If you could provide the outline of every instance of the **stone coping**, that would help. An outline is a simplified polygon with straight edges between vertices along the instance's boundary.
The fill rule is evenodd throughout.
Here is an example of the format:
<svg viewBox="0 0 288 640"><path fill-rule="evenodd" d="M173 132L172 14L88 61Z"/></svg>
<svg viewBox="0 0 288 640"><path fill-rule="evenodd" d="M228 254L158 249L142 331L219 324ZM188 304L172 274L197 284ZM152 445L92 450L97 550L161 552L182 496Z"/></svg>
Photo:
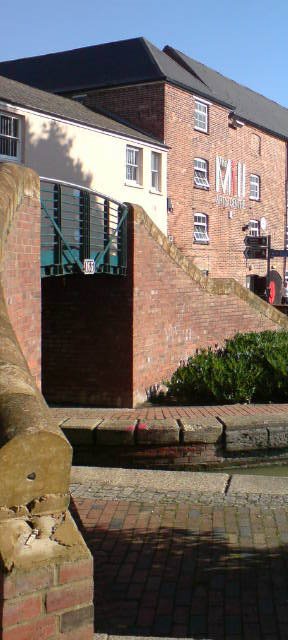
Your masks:
<svg viewBox="0 0 288 640"><path fill-rule="evenodd" d="M90 445L111 447L120 446L141 446L190 445L202 443L209 445L220 445L230 454L263 450L282 450L288 448L288 413L279 411L274 413L265 413L252 416L229 416L189 417L156 419L150 418L146 419L122 418L104 418L98 417L92 418L71 417L60 421L60 425L72 446Z"/></svg>
<svg viewBox="0 0 288 640"><path fill-rule="evenodd" d="M213 473L172 471L146 470L115 468L73 466L71 472L71 490L72 496L100 500L124 500L157 503L186 502L208 504L225 504L238 507L260 504L269 508L283 506L288 507L288 477L273 477L246 475L230 475L226 473Z"/></svg>
<svg viewBox="0 0 288 640"><path fill-rule="evenodd" d="M35 198L39 202L40 185L38 176L34 171L23 166L10 163L0 163L0 410L1 418L0 441L0 520L13 516L11 509L20 507L25 510L29 504L44 496L48 513L50 509L49 504L52 495L51 508L55 509L55 495L59 498L58 503L60 510L67 510L67 496L72 451L69 444L58 426L54 422L44 399L32 377L9 318L2 282L2 263L5 252L7 238L17 219L18 208L24 198Z"/></svg>

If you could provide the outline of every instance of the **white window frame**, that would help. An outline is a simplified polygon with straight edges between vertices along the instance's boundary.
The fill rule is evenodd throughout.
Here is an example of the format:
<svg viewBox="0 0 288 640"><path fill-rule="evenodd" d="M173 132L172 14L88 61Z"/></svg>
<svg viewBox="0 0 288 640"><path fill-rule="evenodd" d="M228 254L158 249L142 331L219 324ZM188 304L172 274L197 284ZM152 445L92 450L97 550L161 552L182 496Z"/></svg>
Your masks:
<svg viewBox="0 0 288 640"><path fill-rule="evenodd" d="M256 174L250 174L250 193L249 198L252 200L259 201L260 199L260 176Z"/></svg>
<svg viewBox="0 0 288 640"><path fill-rule="evenodd" d="M142 184L142 149L131 145L126 145L126 184L130 185L139 186Z"/></svg>
<svg viewBox="0 0 288 640"><path fill-rule="evenodd" d="M194 128L195 130L200 131L207 133L208 131L209 106L204 102L200 100L196 99L195 99L194 122Z"/></svg>
<svg viewBox="0 0 288 640"><path fill-rule="evenodd" d="M20 162L21 156L21 120L19 116L17 116L10 112L0 111L0 161ZM2 143L4 147L5 145L9 148L10 147L12 152L13 143L16 144L16 156L12 153L1 153ZM17 124L17 134L13 133L14 123ZM7 125L9 121L9 124L10 132L7 132ZM5 126L4 118L8 121Z"/></svg>
<svg viewBox="0 0 288 640"><path fill-rule="evenodd" d="M259 237L260 235L260 224L259 220L253 219L252 218L249 222L249 230L248 235L251 237Z"/></svg>
<svg viewBox="0 0 288 640"><path fill-rule="evenodd" d="M151 190L155 192L160 193L161 191L161 187L162 183L161 179L162 167L162 157L161 153L152 150L151 155Z"/></svg>
<svg viewBox="0 0 288 640"><path fill-rule="evenodd" d="M208 161L202 158L197 157L195 158L194 159L194 185L197 187L205 189L209 189L208 172Z"/></svg>
<svg viewBox="0 0 288 640"><path fill-rule="evenodd" d="M209 243L208 226L208 215L197 211L194 215L194 233L193 231L194 242L199 243Z"/></svg>

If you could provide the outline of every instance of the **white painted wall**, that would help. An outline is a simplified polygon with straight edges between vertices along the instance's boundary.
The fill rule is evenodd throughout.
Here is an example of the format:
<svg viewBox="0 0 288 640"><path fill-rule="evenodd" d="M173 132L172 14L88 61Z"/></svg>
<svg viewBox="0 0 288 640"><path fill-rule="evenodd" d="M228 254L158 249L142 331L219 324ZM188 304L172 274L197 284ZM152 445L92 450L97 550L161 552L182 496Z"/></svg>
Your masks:
<svg viewBox="0 0 288 640"><path fill-rule="evenodd" d="M120 201L133 203L141 205L156 224L166 235L167 231L167 153L163 148L122 137L116 134L111 134L90 128L26 110L6 105L7 110L22 116L22 122L23 146L21 152L21 161L27 166L32 168L41 176L70 182L88 187ZM127 144L141 149L143 158L143 177L141 186L133 186L126 184L126 148ZM162 154L162 168L161 193L153 193L151 189L151 151L156 151Z"/></svg>

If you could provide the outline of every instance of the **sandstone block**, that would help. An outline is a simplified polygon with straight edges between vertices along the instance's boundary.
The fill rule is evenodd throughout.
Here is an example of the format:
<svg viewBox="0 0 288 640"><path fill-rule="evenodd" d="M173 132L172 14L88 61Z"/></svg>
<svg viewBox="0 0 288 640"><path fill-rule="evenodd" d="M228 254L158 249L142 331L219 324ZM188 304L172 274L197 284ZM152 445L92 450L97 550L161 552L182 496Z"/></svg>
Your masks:
<svg viewBox="0 0 288 640"><path fill-rule="evenodd" d="M134 433L136 425L136 421L122 420L116 420L112 421L107 419L102 422L97 428L97 435L96 440L98 444L110 446L123 445L127 445L134 446Z"/></svg>
<svg viewBox="0 0 288 640"><path fill-rule="evenodd" d="M150 420L146 422L139 422L137 429L137 440L138 444L179 444L179 433L180 429L176 420L170 419L164 419L160 420L154 419L156 420Z"/></svg>
<svg viewBox="0 0 288 640"><path fill-rule="evenodd" d="M203 418L198 419L184 418L180 418L180 423L183 430L183 443L186 444L197 443L212 444L217 442L220 438L223 431L223 427L217 419L213 417Z"/></svg>
<svg viewBox="0 0 288 640"><path fill-rule="evenodd" d="M64 433L72 446L77 445L89 444L93 444L95 438L94 431L101 422L101 419L80 419L70 418L61 425L61 428Z"/></svg>

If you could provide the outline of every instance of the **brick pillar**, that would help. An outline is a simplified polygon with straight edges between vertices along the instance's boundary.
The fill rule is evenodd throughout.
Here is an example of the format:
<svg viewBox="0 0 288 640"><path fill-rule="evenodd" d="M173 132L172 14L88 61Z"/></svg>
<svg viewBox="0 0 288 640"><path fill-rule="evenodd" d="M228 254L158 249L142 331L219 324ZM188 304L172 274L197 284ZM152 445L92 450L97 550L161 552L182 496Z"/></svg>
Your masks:
<svg viewBox="0 0 288 640"><path fill-rule="evenodd" d="M57 532L54 540L39 538L25 544L22 533L25 528L21 519L13 520L11 537L11 522L0 523L0 542L2 561L7 567L1 571L1 596L2 640L93 640L93 561L69 513L64 524L66 544L59 527L58 534L61 540L61 546L56 542ZM11 557L6 543L2 544L3 536L13 538L15 528L22 532L18 540L18 552L14 556L12 569L8 568Z"/></svg>

